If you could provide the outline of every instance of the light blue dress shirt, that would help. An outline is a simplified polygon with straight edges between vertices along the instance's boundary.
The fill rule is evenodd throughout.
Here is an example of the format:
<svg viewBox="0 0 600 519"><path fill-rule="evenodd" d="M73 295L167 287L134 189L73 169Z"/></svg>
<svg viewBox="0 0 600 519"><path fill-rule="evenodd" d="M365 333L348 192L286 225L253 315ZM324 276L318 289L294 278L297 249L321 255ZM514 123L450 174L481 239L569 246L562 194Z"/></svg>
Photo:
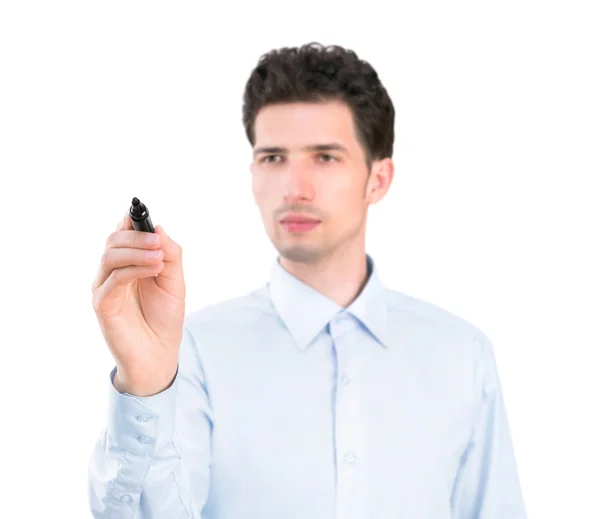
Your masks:
<svg viewBox="0 0 600 519"><path fill-rule="evenodd" d="M133 519L526 519L526 514L491 340L472 324L434 305L383 286L371 256L367 254L370 276L361 294L345 309L290 274L275 260L269 282L251 293L203 308L186 316L175 383L163 392L147 398L118 393L112 384L116 368L110 373L108 422L96 445L89 465L89 498L94 518Z"/></svg>

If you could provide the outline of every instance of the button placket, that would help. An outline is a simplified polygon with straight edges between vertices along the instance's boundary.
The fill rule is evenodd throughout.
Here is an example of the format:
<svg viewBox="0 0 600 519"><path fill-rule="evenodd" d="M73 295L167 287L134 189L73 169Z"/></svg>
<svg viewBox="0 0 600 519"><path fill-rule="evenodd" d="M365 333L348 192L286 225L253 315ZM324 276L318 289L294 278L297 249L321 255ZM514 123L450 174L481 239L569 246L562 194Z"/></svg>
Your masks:
<svg viewBox="0 0 600 519"><path fill-rule="evenodd" d="M353 326L353 324L350 316L346 314L342 314L335 317L330 321L329 325L330 333L333 339L336 340Z"/></svg>
<svg viewBox="0 0 600 519"><path fill-rule="evenodd" d="M352 380L349 373L354 373L356 366L354 357L356 353L355 334L349 332L343 333L339 327L334 327L335 335L331 337L337 351L338 367L336 402L336 430L335 437L337 456L337 511L340 516L347 516L355 505L355 501L360 495L360 490L357 486L359 473L357 472L361 446L360 441L360 416L358 387L351 383ZM351 328L354 323L347 321L341 324L342 329Z"/></svg>
<svg viewBox="0 0 600 519"><path fill-rule="evenodd" d="M351 452L347 452L344 457L344 459L349 465L353 465L354 464L356 460L356 456L355 453Z"/></svg>

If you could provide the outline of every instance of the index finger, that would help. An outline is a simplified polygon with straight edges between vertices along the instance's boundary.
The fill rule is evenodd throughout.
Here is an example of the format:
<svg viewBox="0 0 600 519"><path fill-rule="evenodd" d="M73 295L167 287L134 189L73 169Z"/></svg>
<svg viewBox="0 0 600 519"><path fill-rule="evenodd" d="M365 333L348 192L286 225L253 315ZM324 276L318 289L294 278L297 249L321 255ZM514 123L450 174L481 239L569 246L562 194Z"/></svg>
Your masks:
<svg viewBox="0 0 600 519"><path fill-rule="evenodd" d="M128 209L126 213L124 216L117 226L116 231L127 230L134 230L133 224L131 220L129 211Z"/></svg>

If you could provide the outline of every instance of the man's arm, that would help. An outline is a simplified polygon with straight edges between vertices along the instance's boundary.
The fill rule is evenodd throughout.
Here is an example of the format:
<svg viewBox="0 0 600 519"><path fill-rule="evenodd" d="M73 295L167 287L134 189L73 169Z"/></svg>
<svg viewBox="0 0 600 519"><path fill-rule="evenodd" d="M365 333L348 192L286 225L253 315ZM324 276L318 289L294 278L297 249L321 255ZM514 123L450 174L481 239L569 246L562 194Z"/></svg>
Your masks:
<svg viewBox="0 0 600 519"><path fill-rule="evenodd" d="M526 512L521 490L506 411L491 341L483 334L477 339L480 350L476 384L479 407L470 442L462 456L451 499L453 519L526 519Z"/></svg>
<svg viewBox="0 0 600 519"><path fill-rule="evenodd" d="M95 519L143 519L148 518L201 519L201 510L207 498L209 489L210 441L212 426L212 416L202 370L193 339L188 330L184 327L177 374L171 386L161 393L148 397L138 397L117 391L113 383L116 368L111 371L109 389L109 406L108 423L97 442L90 462L88 475L90 508Z"/></svg>

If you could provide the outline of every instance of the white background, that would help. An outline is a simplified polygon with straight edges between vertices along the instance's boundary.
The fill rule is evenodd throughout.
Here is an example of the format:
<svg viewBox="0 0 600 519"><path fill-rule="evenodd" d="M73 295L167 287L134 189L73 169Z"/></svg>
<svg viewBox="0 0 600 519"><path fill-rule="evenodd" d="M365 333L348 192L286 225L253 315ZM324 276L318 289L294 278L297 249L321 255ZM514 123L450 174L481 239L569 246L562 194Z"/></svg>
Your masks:
<svg viewBox="0 0 600 519"><path fill-rule="evenodd" d="M182 245L188 293L186 314L209 303L239 295L265 283L275 252L265 233L250 191L251 150L243 132L241 111L244 83L261 54L273 48L316 41L350 47L375 67L396 105L395 178L388 196L370 211L367 244L387 286L439 305L479 326L494 342L529 518L600 518L599 350L600 346L599 211L600 136L599 19L592 2L540 1L366 2L352 6L342 2L251 2L239 5L193 2L33 2L10 0L0 6L1 342L2 359L0 433L2 483L0 517L90 517L87 499L87 471L92 449L105 423L109 371L114 367L91 306L91 286L106 240L136 196L148 205L153 220Z"/></svg>

